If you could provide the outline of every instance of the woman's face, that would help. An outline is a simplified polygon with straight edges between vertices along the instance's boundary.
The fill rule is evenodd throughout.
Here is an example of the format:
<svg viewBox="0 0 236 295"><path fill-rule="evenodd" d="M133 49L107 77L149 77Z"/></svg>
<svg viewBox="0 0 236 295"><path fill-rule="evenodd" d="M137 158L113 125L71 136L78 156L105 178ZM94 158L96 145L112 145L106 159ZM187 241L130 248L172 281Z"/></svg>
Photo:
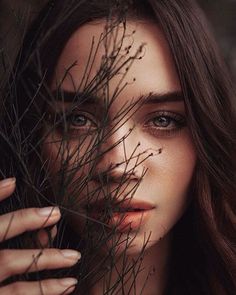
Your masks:
<svg viewBox="0 0 236 295"><path fill-rule="evenodd" d="M59 99L53 110L58 113L74 109L66 118L68 122L68 137L62 141L62 132L59 127L50 132L42 148L43 157L49 160L49 169L52 176L60 170L62 162L67 160L67 172L73 170L73 177L65 195L77 202L78 210L69 217L71 224L76 232L81 233L87 218L77 216L77 211L94 219L94 227L98 232L100 224L96 225L96 220L105 224L105 229L109 230L116 225L116 236L122 237L129 235L133 241L129 251L133 253L141 250L145 240L149 236L148 247L168 237L172 228L183 214L190 198L190 186L196 162L195 150L186 121L185 105L182 99L180 83L167 42L160 28L152 22L128 21L125 29L120 25L109 31L105 29L107 22L101 21L84 24L74 33L65 46L57 64L51 86L52 91L58 92L58 84L63 98ZM75 92L78 97L84 96L86 91L86 99L75 106ZM109 207L109 217L105 219L103 215L106 207ZM86 185L80 185L77 191L75 187L82 179ZM64 145L64 153L60 152Z"/></svg>

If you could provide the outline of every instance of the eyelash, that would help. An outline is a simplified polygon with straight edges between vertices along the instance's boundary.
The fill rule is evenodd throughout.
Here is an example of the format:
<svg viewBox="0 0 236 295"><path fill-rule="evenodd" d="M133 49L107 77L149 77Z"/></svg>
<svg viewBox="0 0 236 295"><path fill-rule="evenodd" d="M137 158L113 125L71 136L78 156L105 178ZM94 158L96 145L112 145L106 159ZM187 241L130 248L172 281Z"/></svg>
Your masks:
<svg viewBox="0 0 236 295"><path fill-rule="evenodd" d="M186 122L185 117L179 114L173 112L165 111L159 111L152 114L151 113L152 117L144 124L144 129L148 132L155 136L169 136L173 135L177 132L179 132L182 128L186 126ZM161 119L161 118L165 119L168 124L166 125L168 126L156 126L154 122L157 119ZM174 127L168 127L169 125L173 125L174 123Z"/></svg>
<svg viewBox="0 0 236 295"><path fill-rule="evenodd" d="M152 118L150 118L144 125L144 130L154 136L169 136L173 135L184 127L186 126L186 122L185 117L179 114L173 112L165 111L159 111L148 115ZM56 114L56 122L58 122L58 127L65 130L65 126L63 117L65 116L66 121L68 124L70 133L79 133L86 132L86 134L90 134L98 130L98 125L95 121L90 118L92 115L86 112L86 113L81 112L79 113L73 113L67 114L60 113ZM85 125L86 126L73 126L72 118L77 118L81 117L85 118L86 122L90 121L89 127ZM166 126L157 126L154 121L161 118L166 120ZM170 128L169 125L174 125L175 126ZM161 124L161 122L158 123Z"/></svg>
<svg viewBox="0 0 236 295"><path fill-rule="evenodd" d="M98 125L94 122L95 121L89 118L93 115L91 115L88 113L84 113L80 112L80 113L75 112L71 112L68 114L65 113L65 114L61 112L56 114L56 123L59 129L64 130L66 131L68 127L68 130L71 134L76 133L86 132L86 134L92 133L98 129L97 126ZM77 126L73 124L73 119L78 119L78 117L82 117L86 120L86 124L89 120L91 122L90 126ZM67 124L64 123L66 122Z"/></svg>

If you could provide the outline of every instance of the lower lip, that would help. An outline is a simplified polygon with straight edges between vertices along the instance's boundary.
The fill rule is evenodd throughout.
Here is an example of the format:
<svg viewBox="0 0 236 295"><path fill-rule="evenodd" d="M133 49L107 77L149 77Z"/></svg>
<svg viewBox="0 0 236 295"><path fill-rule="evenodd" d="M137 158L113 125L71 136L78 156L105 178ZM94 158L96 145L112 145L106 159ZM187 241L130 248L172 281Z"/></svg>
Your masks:
<svg viewBox="0 0 236 295"><path fill-rule="evenodd" d="M120 213L114 213L110 220L109 219L108 225L113 227L119 231L120 232L128 232L140 229L141 226L146 223L147 220L152 209L148 210L138 211L132 211Z"/></svg>

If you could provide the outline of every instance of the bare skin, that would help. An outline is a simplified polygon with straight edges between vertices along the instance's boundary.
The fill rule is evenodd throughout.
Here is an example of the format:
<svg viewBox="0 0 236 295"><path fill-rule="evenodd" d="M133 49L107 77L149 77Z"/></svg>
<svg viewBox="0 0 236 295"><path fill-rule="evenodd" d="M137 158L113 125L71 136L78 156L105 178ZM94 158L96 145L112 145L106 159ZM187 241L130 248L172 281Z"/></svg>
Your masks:
<svg viewBox="0 0 236 295"><path fill-rule="evenodd" d="M25 232L40 229L38 236L39 243L43 246L44 250L38 249L29 249L15 250L5 249L0 251L0 283L3 287L0 288L0 294L3 295L14 294L35 295L42 294L42 290L44 295L70 294L74 289L77 282L75 278L49 279L41 281L29 282L16 282L5 286L4 281L14 275L25 273L26 269L30 272L70 267L77 263L80 257L80 253L76 251L67 249L65 251L57 249L47 248L48 241L46 232L43 228L56 224L60 219L60 212L58 208L48 207L50 208L30 208L8 213L0 216L0 242L13 238ZM14 191L16 186L16 182L14 178L11 178L0 181L0 201L2 201L10 196ZM56 236L56 226L54 226L52 230L52 236ZM11 225L8 230L9 222L11 222Z"/></svg>

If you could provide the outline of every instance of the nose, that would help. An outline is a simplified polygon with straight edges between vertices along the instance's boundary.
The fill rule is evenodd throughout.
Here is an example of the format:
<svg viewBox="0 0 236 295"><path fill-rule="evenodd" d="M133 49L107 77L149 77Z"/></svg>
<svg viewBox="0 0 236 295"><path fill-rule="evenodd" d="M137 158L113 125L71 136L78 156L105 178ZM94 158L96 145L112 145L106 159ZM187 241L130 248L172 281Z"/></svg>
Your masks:
<svg viewBox="0 0 236 295"><path fill-rule="evenodd" d="M100 146L100 150L98 160L96 167L95 180L104 183L120 183L129 180L129 181L134 180L138 181L142 176L142 168L140 164L141 160L140 149L140 144L136 133L135 128L128 123L118 128L115 132L113 130L109 130L106 134L104 139Z"/></svg>

